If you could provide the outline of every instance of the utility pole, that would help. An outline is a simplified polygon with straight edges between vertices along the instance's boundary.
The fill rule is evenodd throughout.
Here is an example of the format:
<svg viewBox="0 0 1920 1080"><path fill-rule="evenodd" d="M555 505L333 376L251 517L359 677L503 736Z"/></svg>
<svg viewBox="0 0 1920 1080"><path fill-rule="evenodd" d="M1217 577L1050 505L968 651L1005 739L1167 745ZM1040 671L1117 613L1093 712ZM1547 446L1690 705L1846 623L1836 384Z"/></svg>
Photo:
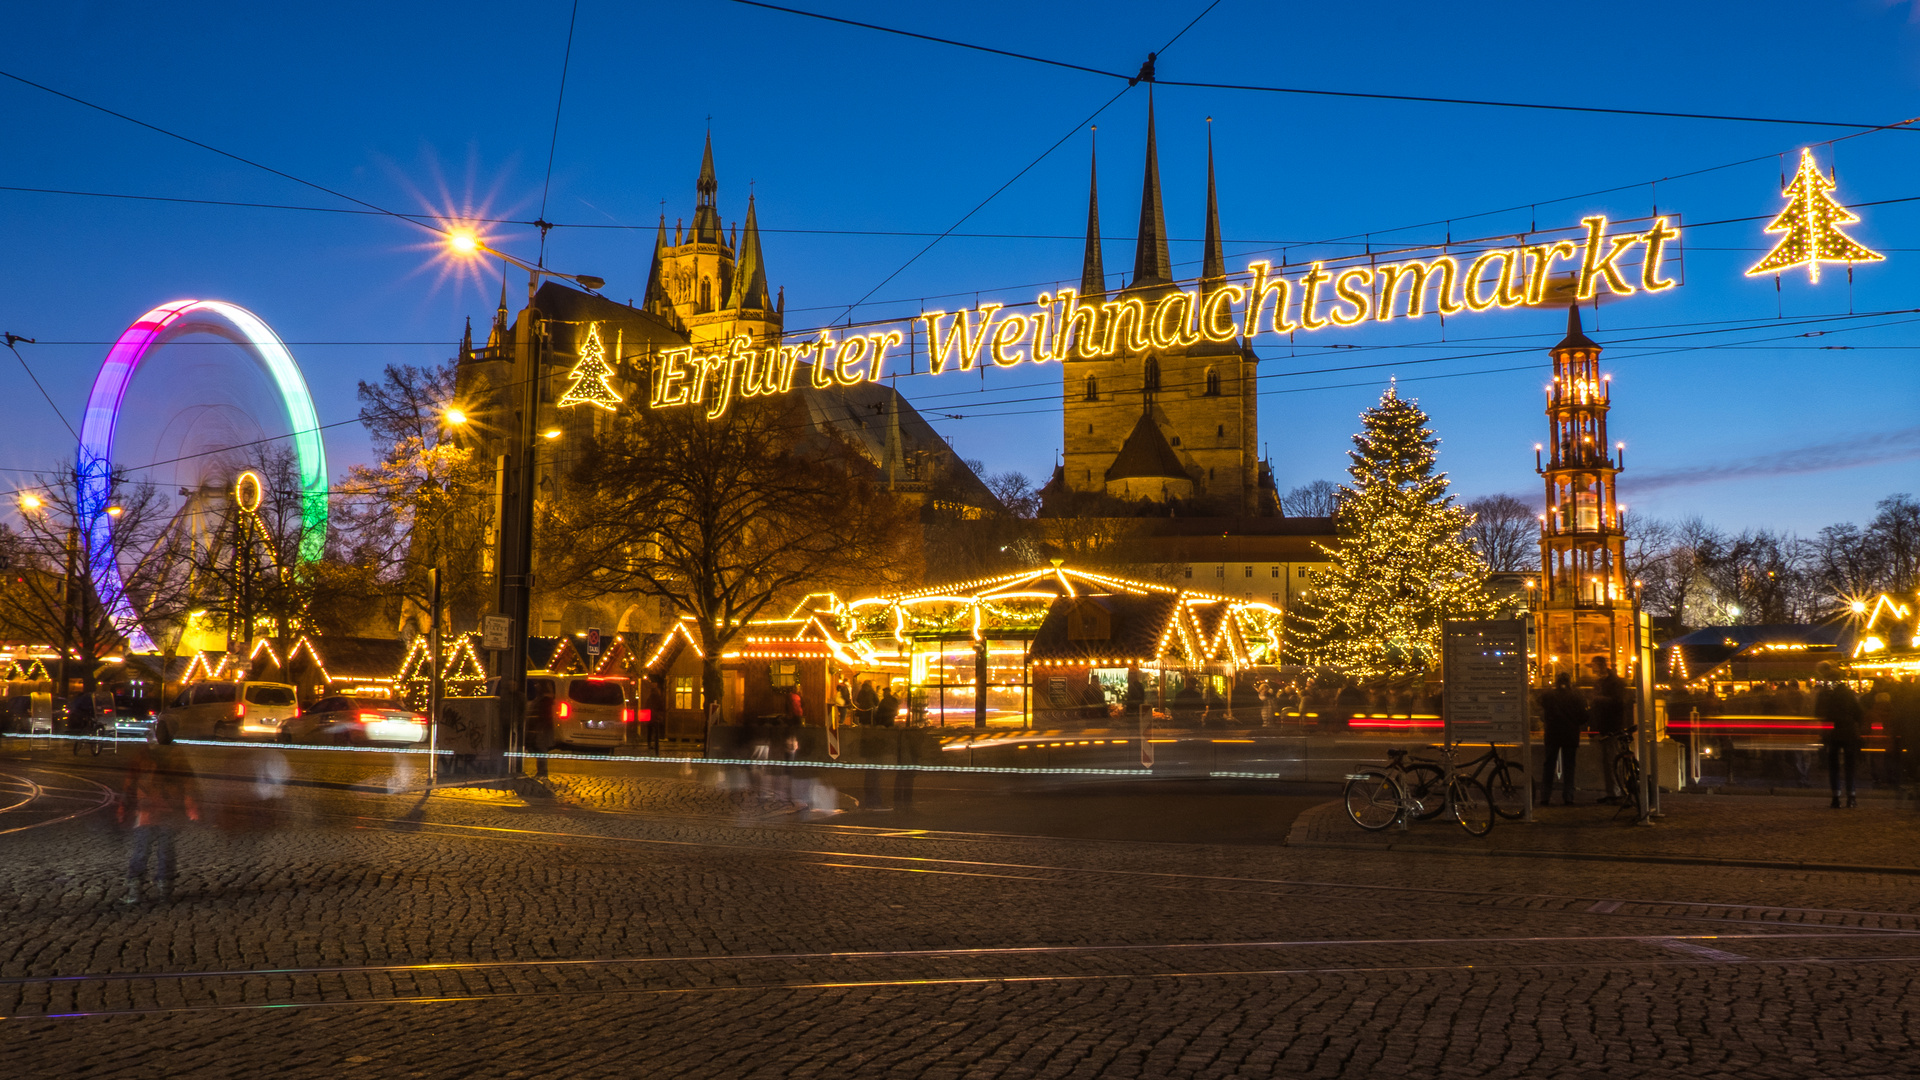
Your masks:
<svg viewBox="0 0 1920 1080"><path fill-rule="evenodd" d="M517 321L509 400L515 403L505 419L506 449L505 483L496 537L497 611L511 620L509 646L497 675L525 688L531 598L535 469L534 454L539 401L540 361L539 314L532 302L539 275L530 275L529 298Z"/></svg>
<svg viewBox="0 0 1920 1080"><path fill-rule="evenodd" d="M429 786L436 784L438 779L438 759L437 732L441 716L444 687L443 680L443 654L441 632L441 570L436 566L428 570L429 644L429 709L428 714Z"/></svg>

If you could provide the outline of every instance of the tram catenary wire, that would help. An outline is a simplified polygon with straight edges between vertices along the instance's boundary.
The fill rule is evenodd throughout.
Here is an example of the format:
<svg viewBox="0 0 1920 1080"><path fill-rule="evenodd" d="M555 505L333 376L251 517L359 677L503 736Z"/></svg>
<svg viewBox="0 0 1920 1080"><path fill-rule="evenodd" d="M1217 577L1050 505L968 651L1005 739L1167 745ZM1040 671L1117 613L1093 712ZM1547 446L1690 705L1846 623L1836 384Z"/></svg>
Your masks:
<svg viewBox="0 0 1920 1080"><path fill-rule="evenodd" d="M1149 78L1155 85L1204 89L1219 89L1408 102L1717 121L1853 128L1871 131L1903 129L1912 119L1889 125L1836 121L1776 118L1734 114L1713 114L1631 109L1610 107L1547 104L1500 100L1486 100L1354 91L1324 90L1255 85L1198 82ZM1117 72L864 22L753 0L730 0L735 3L971 50L1117 79L1135 80L1143 77Z"/></svg>

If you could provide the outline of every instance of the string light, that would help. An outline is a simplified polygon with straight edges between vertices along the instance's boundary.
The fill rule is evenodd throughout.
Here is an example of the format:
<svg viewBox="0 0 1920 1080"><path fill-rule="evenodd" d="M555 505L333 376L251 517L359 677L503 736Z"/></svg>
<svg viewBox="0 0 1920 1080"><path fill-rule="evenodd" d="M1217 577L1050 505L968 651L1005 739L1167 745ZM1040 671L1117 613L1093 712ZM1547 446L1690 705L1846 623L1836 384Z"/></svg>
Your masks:
<svg viewBox="0 0 1920 1080"><path fill-rule="evenodd" d="M600 337L598 323L591 323L580 351L580 359L568 375L571 385L557 403L559 407L589 404L611 411L624 399L611 387L610 380L616 373L605 359L605 351Z"/></svg>
<svg viewBox="0 0 1920 1080"><path fill-rule="evenodd" d="M1831 197L1835 182L1820 173L1810 148L1802 150L1799 171L1783 192L1789 203L1763 232L1785 234L1772 251L1746 272L1747 276L1757 276L1805 265L1811 284L1819 281L1821 262L1847 263L1883 261L1884 256L1863 246L1840 230L1839 226L1860 222L1860 218Z"/></svg>

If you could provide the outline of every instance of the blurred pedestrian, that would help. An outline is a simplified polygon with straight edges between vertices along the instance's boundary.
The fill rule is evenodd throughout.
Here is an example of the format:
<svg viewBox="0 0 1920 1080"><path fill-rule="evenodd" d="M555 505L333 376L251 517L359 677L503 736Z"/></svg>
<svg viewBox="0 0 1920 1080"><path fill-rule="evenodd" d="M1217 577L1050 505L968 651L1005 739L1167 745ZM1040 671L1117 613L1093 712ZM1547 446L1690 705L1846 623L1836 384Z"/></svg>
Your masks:
<svg viewBox="0 0 1920 1080"><path fill-rule="evenodd" d="M187 762L172 746L173 740L165 720L157 720L129 765L116 815L117 822L131 827L130 855L127 873L127 891L121 902L129 907L141 903L143 887L151 864L152 882L162 903L171 900L176 864L176 830L199 819L199 810L192 793L192 772Z"/></svg>
<svg viewBox="0 0 1920 1080"><path fill-rule="evenodd" d="M1601 770L1607 793L1601 802L1619 803L1622 795L1612 766L1617 757L1625 751L1628 703L1625 683L1612 669L1609 661L1603 657L1595 657L1591 664L1595 679L1588 711L1592 728L1601 743Z"/></svg>
<svg viewBox="0 0 1920 1080"><path fill-rule="evenodd" d="M546 755L551 751L554 739L554 715L556 704L551 682L542 682L542 692L529 706L525 721L526 729L526 752L534 756L535 777L544 777L548 776L548 763Z"/></svg>
<svg viewBox="0 0 1920 1080"><path fill-rule="evenodd" d="M856 707L857 723L864 726L870 726L874 724L875 711L878 705L878 696L875 691L871 679L861 681L855 700Z"/></svg>
<svg viewBox="0 0 1920 1080"><path fill-rule="evenodd" d="M1582 698L1572 690L1570 676L1563 671L1556 678L1554 686L1543 694L1540 700L1546 756L1541 772L1542 779L1540 805L1550 805L1556 763L1561 768L1563 805L1570 806L1575 803L1577 751L1582 732L1589 722L1588 709Z"/></svg>
<svg viewBox="0 0 1920 1080"><path fill-rule="evenodd" d="M900 704L890 681L875 706L874 721L876 726L891 728L896 725Z"/></svg>
<svg viewBox="0 0 1920 1080"><path fill-rule="evenodd" d="M1815 700L1815 714L1825 727L1822 738L1826 748L1833 808L1841 808L1842 776L1844 772L1846 805L1850 809L1857 805L1855 789L1858 760L1863 748L1864 711L1856 694L1848 684L1840 679L1833 664L1822 661L1816 669L1821 685Z"/></svg>
<svg viewBox="0 0 1920 1080"><path fill-rule="evenodd" d="M832 692L831 707L833 715L831 722L834 727L843 727L849 725L852 702L851 690L844 676L836 677L836 682Z"/></svg>

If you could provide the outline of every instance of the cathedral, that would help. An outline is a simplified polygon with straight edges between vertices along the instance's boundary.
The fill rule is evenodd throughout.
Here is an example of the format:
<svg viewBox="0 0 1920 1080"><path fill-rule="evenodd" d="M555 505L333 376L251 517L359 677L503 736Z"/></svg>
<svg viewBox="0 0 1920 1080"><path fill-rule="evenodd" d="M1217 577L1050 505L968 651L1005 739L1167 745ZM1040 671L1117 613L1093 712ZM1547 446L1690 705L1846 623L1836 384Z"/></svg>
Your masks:
<svg viewBox="0 0 1920 1080"><path fill-rule="evenodd" d="M1063 453L1046 493L1053 513L1074 514L1267 517L1279 514L1270 472L1258 458L1257 357L1244 339L1063 362ZM1131 279L1110 290L1103 259L1097 187L1097 156L1090 184L1086 237L1080 291L1083 303L1103 308L1103 326L1130 298L1152 303L1175 288L1160 182L1154 116L1149 103L1143 184ZM1199 280L1203 299L1226 282L1210 137L1203 251Z"/></svg>
<svg viewBox="0 0 1920 1080"><path fill-rule="evenodd" d="M536 431L552 442L554 462L569 461L568 449L603 430L614 410L647 410L656 359L666 350L748 337L755 348L779 343L783 329L784 291L770 289L754 199L747 201L744 222L726 228L719 212L719 184L709 135L695 184L692 224L676 222L670 235L662 214L641 297L626 304L550 280L540 286L530 304L538 379ZM974 518L997 504L990 492L931 425L887 382L818 387L803 373L784 402L793 411L796 440L830 436L866 457L889 490L922 506ZM485 344L476 344L469 327L456 366L456 397L477 418L507 411L519 323L508 307L504 286ZM660 631L668 613L650 602L614 605L536 594L528 629L537 636L552 637L590 626L638 632ZM596 334L607 374L598 407L573 405L582 398L568 396L590 348L590 331ZM503 425L483 423L470 428L467 436L484 461L504 453ZM536 487L540 499L573 498L564 468L539 465Z"/></svg>

